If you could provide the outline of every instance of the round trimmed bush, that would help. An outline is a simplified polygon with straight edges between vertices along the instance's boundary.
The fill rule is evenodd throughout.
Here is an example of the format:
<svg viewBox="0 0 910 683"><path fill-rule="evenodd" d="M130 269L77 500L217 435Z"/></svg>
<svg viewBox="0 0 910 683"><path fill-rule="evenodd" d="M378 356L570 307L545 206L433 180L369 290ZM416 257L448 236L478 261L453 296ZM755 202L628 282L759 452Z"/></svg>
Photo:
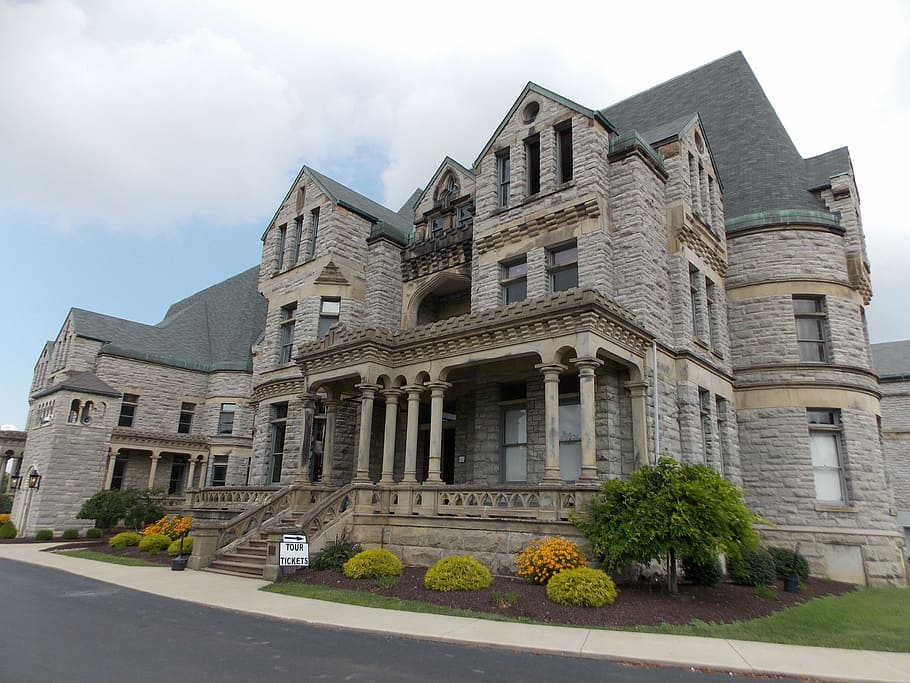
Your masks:
<svg viewBox="0 0 910 683"><path fill-rule="evenodd" d="M79 538L79 530L75 528L65 529L61 537L65 540L73 540Z"/></svg>
<svg viewBox="0 0 910 683"><path fill-rule="evenodd" d="M519 553L516 561L517 569L517 575L533 583L546 584L554 574L566 569L582 567L586 566L586 557L575 542L561 537L548 537L532 541Z"/></svg>
<svg viewBox="0 0 910 683"><path fill-rule="evenodd" d="M4 513L0 514L0 525L2 525L6 523L10 520L10 514L8 513Z"/></svg>
<svg viewBox="0 0 910 683"><path fill-rule="evenodd" d="M171 542L167 549L168 556L175 557L180 553L180 538ZM193 543L193 537L184 537L182 549L183 555L189 555L192 553Z"/></svg>
<svg viewBox="0 0 910 683"><path fill-rule="evenodd" d="M142 537L139 543L139 549L152 555L154 555L161 551L166 550L172 542L171 538L161 534L152 534L147 536Z"/></svg>
<svg viewBox="0 0 910 683"><path fill-rule="evenodd" d="M808 562L804 556L796 550L792 550L785 548L780 548L772 547L767 549L772 557L774 562L776 574L778 579L782 579L792 574L796 574L801 581L806 581L809 576L809 566Z"/></svg>
<svg viewBox="0 0 910 683"><path fill-rule="evenodd" d="M744 552L742 558L735 558L731 557L728 561L728 571L733 581L739 584L751 586L768 586L773 585L776 579L776 574L774 561L771 555L765 548L760 547L754 550L748 550Z"/></svg>
<svg viewBox="0 0 910 683"><path fill-rule="evenodd" d="M489 587L492 582L492 573L478 561L470 556L452 556L440 560L426 572L424 579L424 586L429 589L442 592L479 590Z"/></svg>
<svg viewBox="0 0 910 683"><path fill-rule="evenodd" d="M582 607L600 607L613 603L617 597L618 591L613 581L604 571L586 567L580 567L561 571L553 575L547 584L546 591L548 599L558 604Z"/></svg>
<svg viewBox="0 0 910 683"><path fill-rule="evenodd" d="M111 547L121 549L130 546L138 546L142 538L137 532L121 532L110 538L108 542Z"/></svg>
<svg viewBox="0 0 910 683"><path fill-rule="evenodd" d="M683 570L685 576L687 580L696 585L703 586L714 586L720 583L723 576L723 572L721 564L718 558L714 557L710 561L706 562L684 558L682 562Z"/></svg>
<svg viewBox="0 0 910 683"><path fill-rule="evenodd" d="M101 538L102 534L102 530L98 528L94 527L86 530L86 538L91 539L97 539Z"/></svg>
<svg viewBox="0 0 910 683"><path fill-rule="evenodd" d="M0 525L0 539L11 539L16 537L17 533L17 529L12 521L8 521Z"/></svg>
<svg viewBox="0 0 910 683"><path fill-rule="evenodd" d="M48 541L53 539L54 535L52 530L47 529L43 529L36 532L36 540L41 541Z"/></svg>
<svg viewBox="0 0 910 683"><path fill-rule="evenodd" d="M343 564L343 572L346 577L354 579L371 578L377 578L400 576L402 572L402 566L399 558L389 551L384 549L371 549L360 552Z"/></svg>

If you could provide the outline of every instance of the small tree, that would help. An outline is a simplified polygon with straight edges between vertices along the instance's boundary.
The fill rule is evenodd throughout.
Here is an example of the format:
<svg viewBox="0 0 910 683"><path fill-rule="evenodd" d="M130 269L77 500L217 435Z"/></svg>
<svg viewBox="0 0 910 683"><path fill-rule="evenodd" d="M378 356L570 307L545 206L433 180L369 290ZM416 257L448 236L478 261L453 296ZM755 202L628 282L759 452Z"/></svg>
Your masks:
<svg viewBox="0 0 910 683"><path fill-rule="evenodd" d="M76 516L80 519L88 519L95 520L96 527L103 529L108 529L116 525L123 517L125 513L125 504L123 492L117 489L101 490L84 502Z"/></svg>
<svg viewBox="0 0 910 683"><path fill-rule="evenodd" d="M155 491L142 489L130 488L123 491L125 502L124 524L131 529L141 529L164 516L166 512L160 501L160 494Z"/></svg>
<svg viewBox="0 0 910 683"><path fill-rule="evenodd" d="M677 592L676 559L681 556L697 562L708 562L720 552L739 558L744 549L755 547L759 539L751 524L759 519L745 507L739 488L722 478L715 470L703 465L683 465L669 458L661 458L656 466L645 466L632 474L628 481L612 480L605 483L593 502L586 518L572 519L589 540L595 552L610 569L618 569L630 562L647 563L657 558L668 562L668 587L671 592Z"/></svg>

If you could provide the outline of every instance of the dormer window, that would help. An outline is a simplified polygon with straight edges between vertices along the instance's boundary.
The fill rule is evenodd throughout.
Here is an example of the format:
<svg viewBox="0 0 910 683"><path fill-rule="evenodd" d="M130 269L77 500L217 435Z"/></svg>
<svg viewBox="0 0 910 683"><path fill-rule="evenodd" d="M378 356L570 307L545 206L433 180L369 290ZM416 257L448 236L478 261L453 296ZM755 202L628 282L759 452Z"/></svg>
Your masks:
<svg viewBox="0 0 910 683"><path fill-rule="evenodd" d="M429 223L430 233L432 237L436 237L442 234L444 230L444 218L441 216L437 216L430 219Z"/></svg>
<svg viewBox="0 0 910 683"><path fill-rule="evenodd" d="M557 184L563 184L569 182L573 179L573 148L571 120L566 122L555 127L557 163Z"/></svg>
<svg viewBox="0 0 910 683"><path fill-rule="evenodd" d="M436 205L445 209L450 207L453 201L457 198L459 191L458 185L454 176L450 171L444 178L437 188L436 199Z"/></svg>

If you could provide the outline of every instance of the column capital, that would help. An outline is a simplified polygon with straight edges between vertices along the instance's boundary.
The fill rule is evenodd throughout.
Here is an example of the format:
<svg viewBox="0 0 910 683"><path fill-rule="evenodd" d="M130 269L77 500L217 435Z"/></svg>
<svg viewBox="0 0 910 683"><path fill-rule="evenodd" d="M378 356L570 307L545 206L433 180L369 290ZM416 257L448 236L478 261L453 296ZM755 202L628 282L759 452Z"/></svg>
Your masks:
<svg viewBox="0 0 910 683"><path fill-rule="evenodd" d="M624 387L629 390L632 396L643 396L647 395L649 384L643 381L630 381L622 383Z"/></svg>
<svg viewBox="0 0 910 683"><path fill-rule="evenodd" d="M326 413L332 412L336 412L342 401L337 398L328 398L323 401L326 409Z"/></svg>
<svg viewBox="0 0 910 683"><path fill-rule="evenodd" d="M151 461L152 460L158 460L162 457L160 453L161 452L155 452L153 451L150 456Z"/></svg>
<svg viewBox="0 0 910 683"><path fill-rule="evenodd" d="M599 367L603 365L603 362L595 358L573 358L569 360L580 372L589 370L593 372ZM585 374L589 374L586 371Z"/></svg>
<svg viewBox="0 0 910 683"><path fill-rule="evenodd" d="M413 384L409 384L401 387L401 389L408 393L409 399L415 396L419 399L420 394L424 392L425 388L423 385Z"/></svg>
<svg viewBox="0 0 910 683"><path fill-rule="evenodd" d="M441 395L445 390L449 389L453 386L451 383L440 380L433 381L425 382L425 387L430 390L432 395Z"/></svg>
<svg viewBox="0 0 910 683"><path fill-rule="evenodd" d="M372 398L376 392L382 389L381 385L376 384L364 383L355 385L355 388L361 391L362 395L366 397Z"/></svg>
<svg viewBox="0 0 910 683"><path fill-rule="evenodd" d="M405 392L401 389L397 388L381 389L380 394L385 398L387 402L397 403L398 398Z"/></svg>
<svg viewBox="0 0 910 683"><path fill-rule="evenodd" d="M306 392L297 395L303 405L304 408L314 409L315 407L316 395L312 393Z"/></svg>
<svg viewBox="0 0 910 683"><path fill-rule="evenodd" d="M544 363L542 364L537 364L533 367L540 371L544 376L546 380L553 378L558 378L559 374L564 372L567 370L567 366L557 363L548 364Z"/></svg>

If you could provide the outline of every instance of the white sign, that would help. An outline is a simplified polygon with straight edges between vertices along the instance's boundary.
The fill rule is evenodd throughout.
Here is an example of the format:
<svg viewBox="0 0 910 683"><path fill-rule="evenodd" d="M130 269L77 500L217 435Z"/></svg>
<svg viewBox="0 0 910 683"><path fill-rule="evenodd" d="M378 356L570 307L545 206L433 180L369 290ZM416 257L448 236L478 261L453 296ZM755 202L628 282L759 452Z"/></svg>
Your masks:
<svg viewBox="0 0 910 683"><path fill-rule="evenodd" d="M306 536L302 534L284 534L279 546L279 566L287 566L306 567L309 563L309 550Z"/></svg>

